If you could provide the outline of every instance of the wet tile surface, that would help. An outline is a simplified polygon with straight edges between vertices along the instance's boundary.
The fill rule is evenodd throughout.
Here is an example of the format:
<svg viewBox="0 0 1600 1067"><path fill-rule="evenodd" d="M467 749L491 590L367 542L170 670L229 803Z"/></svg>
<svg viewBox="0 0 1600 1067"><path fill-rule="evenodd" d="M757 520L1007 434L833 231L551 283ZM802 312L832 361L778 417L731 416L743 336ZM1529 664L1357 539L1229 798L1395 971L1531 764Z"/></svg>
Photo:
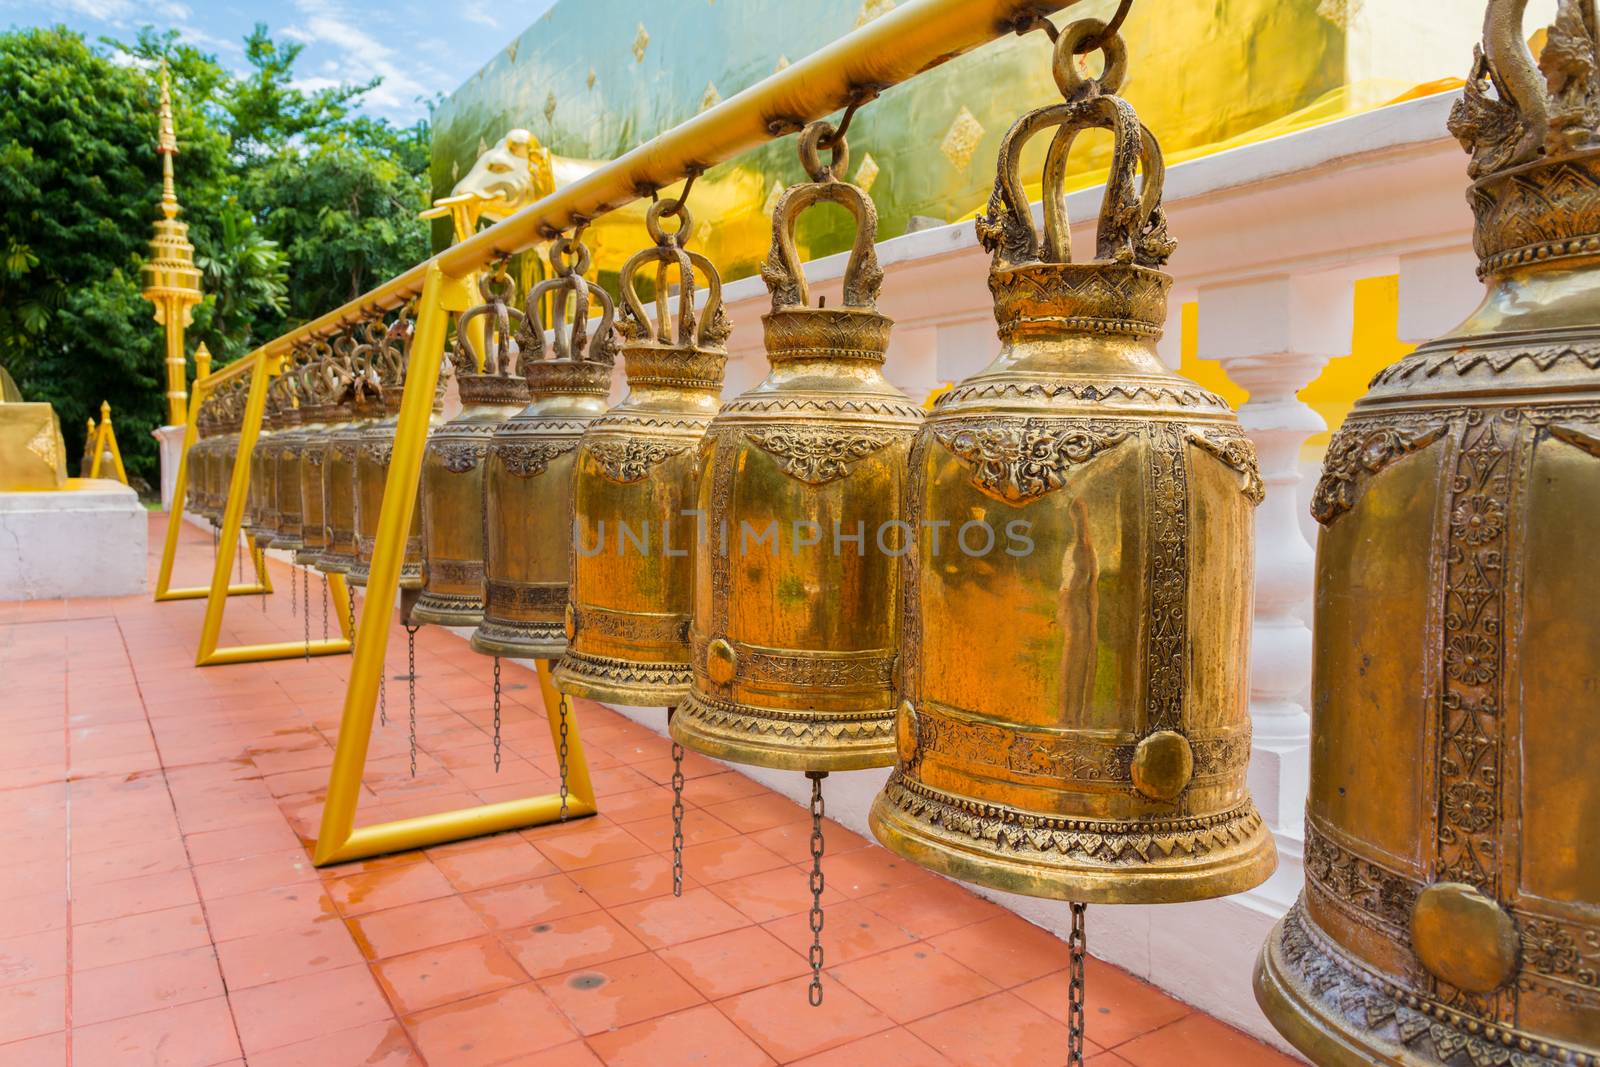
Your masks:
<svg viewBox="0 0 1600 1067"><path fill-rule="evenodd" d="M1056 1064L1065 1056L1066 947L1050 934L830 823L827 832L824 1006L807 1006L809 824L803 809L743 775L697 756L686 760L685 895L671 896L670 745L657 734L587 701L576 705L603 814L593 818L318 870L309 863L337 738L348 656L194 669L203 601L154 604L143 598L1 604L0 813L8 827L8 863L0 867L0 1067L135 1064L271 1067L596 1067L799 1064L818 1067ZM358 822L415 815L553 791L557 764L533 674L504 663L503 767L495 774L488 664L453 635L427 628L418 633L418 777L411 778L403 683L387 685L388 725L374 728ZM1088 963L1088 1062L1106 1067L1271 1067L1293 1061L1105 963ZM276 596L230 600L222 629L225 643L300 640L307 622L289 606L290 568L273 563ZM198 584L210 576L210 534L184 529L175 581ZM404 636L397 627L386 674L405 674ZM319 577L311 576L311 635L321 637ZM150 546L159 552L166 519L152 516Z"/></svg>

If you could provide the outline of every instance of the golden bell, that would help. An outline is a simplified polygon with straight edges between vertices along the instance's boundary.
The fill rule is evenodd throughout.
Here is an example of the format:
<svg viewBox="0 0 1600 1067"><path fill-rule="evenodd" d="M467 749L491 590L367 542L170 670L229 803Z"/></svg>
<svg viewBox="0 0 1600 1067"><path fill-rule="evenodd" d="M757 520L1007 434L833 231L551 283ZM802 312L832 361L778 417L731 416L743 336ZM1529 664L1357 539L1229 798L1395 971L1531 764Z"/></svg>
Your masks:
<svg viewBox="0 0 1600 1067"><path fill-rule="evenodd" d="M527 297L525 330L518 337L531 402L499 427L491 439L485 467L485 611L472 639L473 649L492 656L558 659L566 649L565 622L570 568L572 475L578 443L587 426L605 410L616 345L611 301L604 291L583 279L591 258L587 247L562 237L554 242L549 258L555 276L539 283ZM540 307L546 293L552 294L553 358L546 359L546 338ZM599 301L603 312L591 340L589 333L589 301ZM564 315L569 300L574 304L570 326Z"/></svg>
<svg viewBox="0 0 1600 1067"><path fill-rule="evenodd" d="M373 353L372 364L377 376L377 390L382 400L383 416L366 427L357 453L355 479L355 509L357 558L347 574L351 585L366 586L375 548L379 519L402 399L411 341L413 323L409 309L402 309ZM406 539L399 588L413 590L422 586L421 508L419 484L419 502L412 510L411 526ZM443 375L439 376L430 426L441 420Z"/></svg>
<svg viewBox="0 0 1600 1067"><path fill-rule="evenodd" d="M723 406L704 437L696 507L704 514L705 543L696 550L692 625L693 679L690 693L671 720L671 737L691 749L736 762L821 773L886 765L894 759L892 672L897 644L898 562L883 543L896 537L906 456L922 412L883 377L882 370L892 322L874 309L882 274L874 250L876 211L864 191L839 179L849 155L841 137L834 145L831 167L818 160L818 144L834 127L817 122L800 135L801 160L813 181L787 188L773 211L773 245L761 273L772 294L772 311L762 318L771 371L763 382ZM842 308L811 307L794 243L795 219L805 208L822 201L836 203L852 213L858 229L845 274Z"/></svg>
<svg viewBox="0 0 1600 1067"><path fill-rule="evenodd" d="M692 603L698 446L718 407L730 327L721 305L721 278L705 256L685 250L679 242L693 230L692 216L676 201L661 200L650 207L646 225L657 246L635 253L620 270L619 285L625 301L622 351L630 393L583 433L573 484L573 552L566 652L553 676L564 692L627 705L676 707L687 694L691 683L689 621ZM635 274L646 264L655 264L656 315L653 326L635 290ZM704 308L696 316L694 270L698 267L709 289ZM678 270L678 314L670 312L667 269ZM679 214L678 228L669 235L659 225L664 212Z"/></svg>
<svg viewBox="0 0 1600 1067"><path fill-rule="evenodd" d="M521 324L524 313L508 304L514 295L514 282L502 272L479 283L490 302L465 311L458 320L452 358L462 411L429 436L421 474L423 590L410 612L411 622L453 626L474 626L482 620L484 608L484 463L490 439L500 425L528 404L528 383L514 371L520 351L512 327ZM485 315L491 319L483 329L487 340L482 358L472 347L469 325Z"/></svg>
<svg viewBox="0 0 1600 1067"><path fill-rule="evenodd" d="M278 436L274 471L270 473L273 481L277 520L273 538L267 547L294 552L303 547L301 484L302 453L307 439L306 429L310 407L304 387L305 372L310 356L310 351L302 346L297 348L287 362L281 376L286 383L287 394L293 403L282 413L283 427Z"/></svg>
<svg viewBox="0 0 1600 1067"><path fill-rule="evenodd" d="M278 377L268 382L265 403L255 443L250 456L249 490L243 520L244 527L262 546L270 539L275 523L272 495L275 479L267 474L269 467L275 472L276 434L283 397L282 378Z"/></svg>
<svg viewBox="0 0 1600 1067"><path fill-rule="evenodd" d="M211 503L211 456L215 452L220 431L218 416L218 397L214 394L207 397L196 414L197 439L187 452L186 500L179 503L182 509L207 519L215 525Z"/></svg>
<svg viewBox="0 0 1600 1067"><path fill-rule="evenodd" d="M1448 125L1466 149L1483 302L1462 325L1381 371L1331 441L1311 506L1320 529L1316 569L1311 756L1302 897L1272 933L1256 970L1256 994L1270 1022L1319 1065L1593 1065L1600 1062L1600 832L1596 811L1600 575L1591 548L1600 517L1600 143L1593 7L1563 0L1537 66L1524 42L1520 1L1491 0L1474 69Z"/></svg>
<svg viewBox="0 0 1600 1067"><path fill-rule="evenodd" d="M323 471L323 510L325 548L316 565L326 573L346 573L356 564L357 552L355 522L355 466L366 427L382 415L382 402L376 391L376 377L370 365L372 351L382 342L384 330L381 320L374 319L362 324L364 343L358 344L352 333L341 334L334 343L335 364L344 386L341 400L348 413L346 420L329 434L325 445Z"/></svg>
<svg viewBox="0 0 1600 1067"><path fill-rule="evenodd" d="M311 341L311 360L302 373L302 400L307 405L302 412L305 439L301 451L299 494L301 502L302 546L295 552L295 563L315 566L326 547L323 507L323 474L329 435L345 419L345 411L337 402L341 385L334 366L333 349L324 341Z"/></svg>
<svg viewBox="0 0 1600 1067"><path fill-rule="evenodd" d="M919 435L910 460L907 519L920 534L905 563L897 768L871 810L871 828L887 847L936 871L1002 890L1085 903L1166 903L1214 897L1258 886L1276 866L1275 845L1245 787L1250 744L1246 673L1252 602L1253 508L1263 497L1253 449L1226 403L1164 367L1156 352L1171 279L1158 269L1173 251L1161 207L1163 168L1159 146L1116 90L1127 67L1120 37L1105 39L1105 72L1098 80L1084 79L1073 62L1076 49L1106 30L1097 19L1064 28L1056 46L1055 74L1066 101L1027 113L1001 139L996 186L977 232L993 256L990 279L1002 349L992 364L942 396ZM1114 149L1092 261L1072 262L1062 179L1071 145L1085 129L1109 129ZM1020 155L1034 133L1054 129L1044 165L1042 244L1018 172ZM1005 619L974 640L974 621Z"/></svg>

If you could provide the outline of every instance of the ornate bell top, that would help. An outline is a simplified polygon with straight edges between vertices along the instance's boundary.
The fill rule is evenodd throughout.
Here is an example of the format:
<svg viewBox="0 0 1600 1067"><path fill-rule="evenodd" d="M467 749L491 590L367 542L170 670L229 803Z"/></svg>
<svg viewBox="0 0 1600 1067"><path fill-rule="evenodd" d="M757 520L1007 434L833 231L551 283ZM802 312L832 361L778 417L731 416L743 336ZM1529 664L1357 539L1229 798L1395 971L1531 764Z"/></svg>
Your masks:
<svg viewBox="0 0 1600 1067"><path fill-rule="evenodd" d="M873 202L859 187L839 179L849 165L848 145L829 122L815 122L805 128L798 141L802 165L812 181L787 188L774 206L772 247L760 273L772 296L772 311L763 316L766 352L775 369L789 363L812 364L846 361L882 364L886 353L892 320L878 313L875 302L884 276L875 253L877 215ZM810 307L809 290L795 245L794 230L798 215L811 205L827 200L839 204L852 213L858 227L844 276L842 308ZM831 163L821 163L819 149L831 150Z"/></svg>
<svg viewBox="0 0 1600 1067"><path fill-rule="evenodd" d="M1028 112L1009 129L1000 146L997 179L985 213L976 220L979 240L993 255L990 280L1001 341L1089 334L1159 338L1166 315L1166 295L1172 279L1160 270L1176 247L1168 235L1161 203L1164 169L1160 146L1126 101L1115 95L1127 72L1126 48L1115 34L1095 42L1105 53L1105 71L1097 78L1087 78L1077 68L1075 52L1104 31L1104 23L1088 18L1065 27L1054 44L1053 73L1065 102ZM1074 263L1062 184L1071 147L1081 130L1107 128L1114 137L1113 157L1098 222L1095 260ZM1036 232L1018 168L1021 151L1033 134L1055 127L1043 170L1043 240ZM1143 176L1142 187L1135 187L1135 164Z"/></svg>
<svg viewBox="0 0 1600 1067"><path fill-rule="evenodd" d="M614 307L608 294L582 277L591 260L590 251L581 241L563 236L553 243L549 260L555 276L539 283L528 294L522 327L516 338L520 351L520 370L526 380L535 406L547 397L605 398L610 392L610 380L617 353L617 339L613 328ZM540 310L545 294L553 294L551 313L551 338L547 340L545 326ZM603 311L593 335L589 334L589 300L598 300ZM566 318L568 300L573 306L571 322Z"/></svg>
<svg viewBox="0 0 1600 1067"><path fill-rule="evenodd" d="M338 409L334 401L338 386L338 380L332 369L333 352L331 346L320 338L307 343L307 359L298 370L302 423L322 425L338 417Z"/></svg>
<svg viewBox="0 0 1600 1067"><path fill-rule="evenodd" d="M524 313L511 305L516 285L502 267L493 274L482 279L479 286L487 302L463 312L457 322L455 343L449 353L463 406L486 405L525 405L529 399L528 383L516 370L520 357L520 346L513 328L522 326ZM486 316L489 320L483 325L484 351L480 353L468 327L473 321Z"/></svg>
<svg viewBox="0 0 1600 1067"><path fill-rule="evenodd" d="M1448 127L1470 154L1468 199L1476 219L1474 242L1486 291L1483 302L1462 325L1379 372L1358 410L1412 402L1424 396L1480 405L1520 393L1554 398L1563 393L1592 393L1600 360L1592 339L1600 317L1600 179L1600 84L1593 5L1579 0L1561 0L1537 66L1522 36L1523 3L1515 0L1489 0L1484 32L1462 100L1452 110Z"/></svg>
<svg viewBox="0 0 1600 1067"><path fill-rule="evenodd" d="M660 389L702 391L714 398L722 383L727 356L725 343L732 329L722 305L720 274L705 256L682 247L685 236L693 231L693 219L687 208L675 200L661 200L649 207L645 225L656 247L642 249L624 264L618 280L625 304L620 326L626 378L632 393L644 395ZM654 263L656 315L652 323L634 283L639 269ZM696 314L695 270L704 277L708 291L705 306ZM678 270L677 312L672 312L667 272L675 265ZM677 214L679 227L669 234L661 229L661 218Z"/></svg>
<svg viewBox="0 0 1600 1067"><path fill-rule="evenodd" d="M1600 81L1594 6L1584 0L1561 0L1541 55L1536 62L1523 37L1524 0L1488 0L1483 34L1463 96L1452 111L1448 127L1471 156L1468 172L1473 181L1467 196L1476 218L1475 243L1482 278L1529 267L1570 266L1574 260L1600 255Z"/></svg>

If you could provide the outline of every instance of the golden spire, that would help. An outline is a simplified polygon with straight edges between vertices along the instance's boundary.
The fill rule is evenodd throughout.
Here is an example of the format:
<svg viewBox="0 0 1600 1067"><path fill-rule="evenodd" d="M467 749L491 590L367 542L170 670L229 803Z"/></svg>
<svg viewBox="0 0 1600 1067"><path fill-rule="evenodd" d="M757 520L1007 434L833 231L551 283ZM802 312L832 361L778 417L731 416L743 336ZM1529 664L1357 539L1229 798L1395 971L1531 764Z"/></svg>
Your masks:
<svg viewBox="0 0 1600 1067"><path fill-rule="evenodd" d="M193 263L194 248L187 237L187 224L176 220L180 210L175 191L173 157L178 151L172 114L169 70L164 60L160 68L159 95L159 136L156 151L162 157L163 189L160 206L161 217L155 220L149 256L143 268L143 297L154 305L156 321L166 328L167 394L170 424L183 423L186 414L187 378L183 332L192 320L193 306L201 301L200 272Z"/></svg>
<svg viewBox="0 0 1600 1067"><path fill-rule="evenodd" d="M161 209L164 217L171 219L176 217L180 209L176 198L172 157L178 152L172 113L169 69L167 63L163 58L160 71L159 112L159 137L156 151L162 156L163 172L163 190Z"/></svg>

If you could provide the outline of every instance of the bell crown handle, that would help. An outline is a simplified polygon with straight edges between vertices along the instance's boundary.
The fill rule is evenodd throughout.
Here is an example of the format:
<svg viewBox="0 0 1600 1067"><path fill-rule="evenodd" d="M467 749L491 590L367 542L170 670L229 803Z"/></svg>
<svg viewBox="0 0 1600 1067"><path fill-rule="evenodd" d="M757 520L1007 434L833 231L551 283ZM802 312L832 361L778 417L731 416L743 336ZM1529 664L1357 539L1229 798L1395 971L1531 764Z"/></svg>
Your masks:
<svg viewBox="0 0 1600 1067"><path fill-rule="evenodd" d="M722 281L716 268L705 256L682 247L687 235L693 232L693 217L680 200L661 200L651 205L646 214L646 227L656 246L636 252L624 265L619 276L619 287L625 302L625 318L631 334L640 339L653 335L651 322L636 291L635 278L639 269L649 263L656 264L654 340L664 345L705 347L722 343L727 334L726 318L722 309ZM671 313L666 271L672 266L678 267L679 285L677 314ZM695 272L697 268L706 281L707 300L697 317L695 310ZM667 215L678 215L679 225L676 231L664 232L659 221Z"/></svg>
<svg viewBox="0 0 1600 1067"><path fill-rule="evenodd" d="M809 124L798 138L801 161L812 181L787 188L774 207L771 250L761 269L761 277L771 293L773 312L809 306L809 289L795 244L794 229L799 215L809 206L826 201L837 203L849 210L856 221L856 233L844 275L843 292L845 307L874 311L883 276L875 251L877 220L875 205L862 189L839 178L848 168L849 154L847 143L830 122L820 121ZM824 166L820 159L820 148L831 150L831 162Z"/></svg>
<svg viewBox="0 0 1600 1067"><path fill-rule="evenodd" d="M1176 247L1167 234L1161 200L1164 183L1164 164L1159 144L1126 101L1115 95L1127 71L1126 49L1119 35L1105 33L1107 24L1092 18L1069 24L1056 41L1052 69L1065 101L1025 113L1005 134L999 150L996 181L986 209L975 222L979 239L1000 267L1039 262L1061 264L1073 262L1064 187L1068 158L1078 134L1088 129L1108 129L1113 135L1113 154L1096 232L1096 260L1150 267L1163 266ZM1020 172L1020 156L1034 134L1053 127L1056 131L1048 148L1042 176L1043 236L1036 232ZM1077 67L1076 50L1093 40L1106 57L1102 75L1088 78Z"/></svg>
<svg viewBox="0 0 1600 1067"><path fill-rule="evenodd" d="M525 376L534 364L550 358L577 363L613 364L615 358L614 305L605 290L592 285L582 276L592 260L588 247L574 237L561 236L552 245L549 258L555 277L540 282L528 293L522 329L517 337L521 352L521 369ZM588 332L590 294L601 305L602 313L593 340ZM540 309L546 293L552 294L550 341L546 341L546 329ZM571 323L567 322L566 309L569 299L574 303Z"/></svg>
<svg viewBox="0 0 1600 1067"><path fill-rule="evenodd" d="M486 297L486 302L475 306L462 313L457 321L455 344L450 355L457 374L507 376L520 364L521 351L517 336L524 324L525 313L512 305L515 298L515 283L502 265L498 270L482 279L478 285ZM480 353L472 333L466 329L469 323L482 316L490 316L484 330L484 351Z"/></svg>

